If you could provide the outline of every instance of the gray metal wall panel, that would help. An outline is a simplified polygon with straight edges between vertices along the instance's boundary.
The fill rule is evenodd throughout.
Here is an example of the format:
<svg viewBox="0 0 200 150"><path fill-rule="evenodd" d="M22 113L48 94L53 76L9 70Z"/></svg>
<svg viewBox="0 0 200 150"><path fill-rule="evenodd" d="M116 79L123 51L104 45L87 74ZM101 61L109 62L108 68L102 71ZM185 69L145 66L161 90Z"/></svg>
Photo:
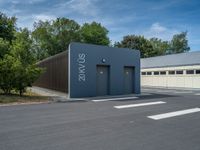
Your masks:
<svg viewBox="0 0 200 150"><path fill-rule="evenodd" d="M124 94L124 66L135 67L134 84L135 93L137 94L140 93L140 52L136 50L132 50L124 48L112 48L110 47L93 45L89 44L71 43L69 47L69 66L70 64L69 73L70 73L69 78L70 82L69 87L69 95L71 98L86 97L96 96L96 65L110 65L110 95L117 95ZM106 59L105 64L101 59Z"/></svg>

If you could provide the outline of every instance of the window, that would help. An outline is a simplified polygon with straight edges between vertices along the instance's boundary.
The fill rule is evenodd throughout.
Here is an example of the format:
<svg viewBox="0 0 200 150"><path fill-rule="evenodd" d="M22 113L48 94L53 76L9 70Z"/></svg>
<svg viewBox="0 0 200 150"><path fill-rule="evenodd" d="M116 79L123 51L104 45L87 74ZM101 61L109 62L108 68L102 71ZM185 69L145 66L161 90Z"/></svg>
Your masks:
<svg viewBox="0 0 200 150"><path fill-rule="evenodd" d="M147 75L152 75L152 72L147 72Z"/></svg>
<svg viewBox="0 0 200 150"><path fill-rule="evenodd" d="M196 74L200 74L200 70L196 70Z"/></svg>
<svg viewBox="0 0 200 150"><path fill-rule="evenodd" d="M175 74L183 74L183 70L179 70L175 72L177 73Z"/></svg>
<svg viewBox="0 0 200 150"><path fill-rule="evenodd" d="M169 71L169 75L174 75L175 73L175 71Z"/></svg>
<svg viewBox="0 0 200 150"><path fill-rule="evenodd" d="M194 74L194 70L186 70L186 74Z"/></svg>
<svg viewBox="0 0 200 150"><path fill-rule="evenodd" d="M162 71L161 70L160 75L166 75L166 71Z"/></svg>
<svg viewBox="0 0 200 150"><path fill-rule="evenodd" d="M146 72L142 72L142 75L146 75Z"/></svg>
<svg viewBox="0 0 200 150"><path fill-rule="evenodd" d="M155 70L154 75L159 75L159 73L160 72L156 71Z"/></svg>

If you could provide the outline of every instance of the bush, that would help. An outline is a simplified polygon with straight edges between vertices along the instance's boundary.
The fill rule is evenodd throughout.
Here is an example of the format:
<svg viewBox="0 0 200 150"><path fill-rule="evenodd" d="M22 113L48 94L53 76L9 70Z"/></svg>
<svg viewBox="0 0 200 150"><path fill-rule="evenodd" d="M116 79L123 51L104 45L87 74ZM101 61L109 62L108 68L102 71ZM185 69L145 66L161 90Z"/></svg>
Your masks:
<svg viewBox="0 0 200 150"><path fill-rule="evenodd" d="M10 55L7 55L3 58L5 59L0 60L0 89L2 89L5 94L10 94L12 90L16 90L14 91L19 92L20 96L25 92L26 88L26 87L31 86L34 81L38 78L42 71L42 69L33 64L29 64L24 66L21 62L21 61L17 59Z"/></svg>
<svg viewBox="0 0 200 150"><path fill-rule="evenodd" d="M39 68L35 65L28 65L25 67L21 64L23 63L19 63L17 67L14 69L16 69L14 75L15 73L15 80L13 85L15 90L15 91L19 92L20 96L25 92L26 88L26 87L31 86L34 81L38 78L42 71L43 70Z"/></svg>
<svg viewBox="0 0 200 150"><path fill-rule="evenodd" d="M13 89L17 92L19 92L20 96L25 92L26 88L26 87L31 86L34 81L38 78L42 71L42 69L36 66L33 54L31 51L31 45L32 41L30 40L29 33L27 29L25 29L18 32L16 32L16 39L12 41L12 45L10 45L10 48L9 53L4 55L3 58L0 58L0 89L6 94L10 94Z"/></svg>
<svg viewBox="0 0 200 150"><path fill-rule="evenodd" d="M0 89L2 89L5 94L10 94L12 89L14 88L13 83L14 85L14 80L15 80L13 75L14 71L14 65L16 65L15 59L11 56L7 55L2 59L0 61Z"/></svg>

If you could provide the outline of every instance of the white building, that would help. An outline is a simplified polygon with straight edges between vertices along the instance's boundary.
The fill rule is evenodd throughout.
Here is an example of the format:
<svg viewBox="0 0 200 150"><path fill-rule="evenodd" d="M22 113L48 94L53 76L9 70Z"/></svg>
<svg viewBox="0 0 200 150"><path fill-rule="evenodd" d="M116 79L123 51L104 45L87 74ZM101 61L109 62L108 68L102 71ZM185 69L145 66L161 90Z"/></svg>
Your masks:
<svg viewBox="0 0 200 150"><path fill-rule="evenodd" d="M200 88L200 51L198 52L192 52L176 54L161 56L154 57L141 59L141 85L144 86L162 87L169 88Z"/></svg>

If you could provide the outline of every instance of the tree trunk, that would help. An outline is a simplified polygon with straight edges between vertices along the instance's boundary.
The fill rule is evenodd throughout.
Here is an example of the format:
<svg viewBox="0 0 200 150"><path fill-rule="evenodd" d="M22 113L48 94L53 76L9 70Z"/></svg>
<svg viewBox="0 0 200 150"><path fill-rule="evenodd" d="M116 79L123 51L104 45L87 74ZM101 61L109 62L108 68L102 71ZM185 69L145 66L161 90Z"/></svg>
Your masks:
<svg viewBox="0 0 200 150"><path fill-rule="evenodd" d="M21 89L20 91L20 95L21 97L23 93Z"/></svg>

